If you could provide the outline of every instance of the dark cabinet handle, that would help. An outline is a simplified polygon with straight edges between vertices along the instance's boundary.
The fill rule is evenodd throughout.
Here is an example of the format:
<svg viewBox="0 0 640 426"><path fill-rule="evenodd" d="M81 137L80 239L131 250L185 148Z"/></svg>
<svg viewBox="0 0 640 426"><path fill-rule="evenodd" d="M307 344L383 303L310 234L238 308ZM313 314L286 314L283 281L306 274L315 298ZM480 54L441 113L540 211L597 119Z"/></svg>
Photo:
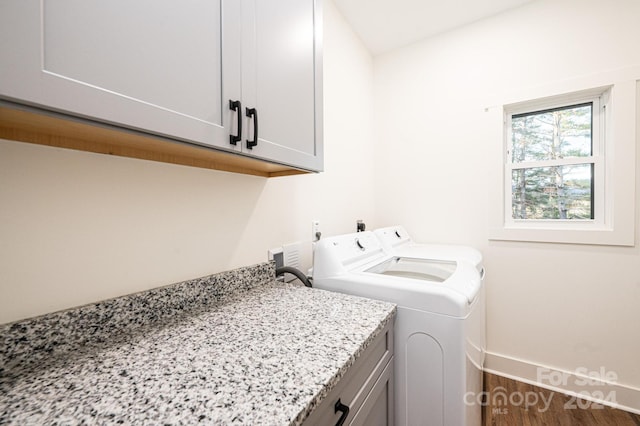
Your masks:
<svg viewBox="0 0 640 426"><path fill-rule="evenodd" d="M230 144L235 145L237 144L237 142L242 140L242 129L241 106L241 101L235 101L229 100L229 109L237 112L237 135L230 135Z"/></svg>
<svg viewBox="0 0 640 426"><path fill-rule="evenodd" d="M246 141L246 145L248 149L251 149L258 144L258 116L256 108L246 108L246 116L250 118L253 117L254 125L254 139L252 140L247 139Z"/></svg>
<svg viewBox="0 0 640 426"><path fill-rule="evenodd" d="M342 414L340 418L336 424L336 426L342 426L346 419L349 413L350 408L346 405L342 404L340 399L336 402L335 407L335 413L342 412Z"/></svg>

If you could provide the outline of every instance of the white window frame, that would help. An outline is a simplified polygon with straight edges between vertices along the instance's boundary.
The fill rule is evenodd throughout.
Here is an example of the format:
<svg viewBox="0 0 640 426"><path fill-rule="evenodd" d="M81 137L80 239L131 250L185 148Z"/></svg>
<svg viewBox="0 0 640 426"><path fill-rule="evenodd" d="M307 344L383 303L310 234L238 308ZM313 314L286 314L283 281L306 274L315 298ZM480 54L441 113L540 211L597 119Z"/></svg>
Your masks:
<svg viewBox="0 0 640 426"><path fill-rule="evenodd" d="M489 240L623 246L635 246L636 198L636 122L640 123L640 66L624 69L592 74L543 86L538 86L504 94L484 108L491 125L492 144L487 149L487 160L489 187ZM511 140L507 130L511 128L507 118L509 114L546 109L550 107L578 104L590 98L601 98L599 109L605 115L598 119L599 143L594 148L594 157L603 179L596 178L594 183L595 207L593 220L550 220L513 220L511 206L511 173L507 163L511 161L507 153ZM586 162L581 158L577 162Z"/></svg>
<svg viewBox="0 0 640 426"><path fill-rule="evenodd" d="M606 225L606 218L611 216L611 205L606 206L606 194L612 189L607 187L605 177L606 173L605 158L607 137L606 132L607 110L606 106L609 98L609 87L603 91L599 88L592 91L505 106L504 111L505 134L504 147L504 161L505 165L504 180L504 208L505 226L512 228L518 228L579 229L587 227L602 227ZM569 165L575 164L594 164L593 200L594 206L594 219L513 219L512 202L512 170L554 166ZM568 107L587 103L592 103L592 155L588 157L575 157L557 160L551 160L514 163L511 156L512 142L512 115L532 113L549 109Z"/></svg>

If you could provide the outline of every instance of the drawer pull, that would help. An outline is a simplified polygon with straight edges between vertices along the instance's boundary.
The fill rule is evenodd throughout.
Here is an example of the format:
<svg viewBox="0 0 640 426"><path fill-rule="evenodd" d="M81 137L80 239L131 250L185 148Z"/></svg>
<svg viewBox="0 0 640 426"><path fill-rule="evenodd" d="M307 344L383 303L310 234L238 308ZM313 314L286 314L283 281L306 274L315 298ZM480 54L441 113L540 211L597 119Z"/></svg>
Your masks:
<svg viewBox="0 0 640 426"><path fill-rule="evenodd" d="M246 108L246 117L253 118L254 130L254 139L252 140L246 139L246 147L251 150L253 147L258 145L258 116L256 108Z"/></svg>
<svg viewBox="0 0 640 426"><path fill-rule="evenodd" d="M346 419L349 413L350 408L346 405L342 404L340 399L339 398L335 405L335 413L342 412L342 414L340 418L336 424L336 426L342 426Z"/></svg>
<svg viewBox="0 0 640 426"><path fill-rule="evenodd" d="M241 101L235 101L229 100L229 107L231 111L236 111L237 115L237 135L230 135L230 144L236 145L238 141L241 141L242 137L242 131L241 108Z"/></svg>

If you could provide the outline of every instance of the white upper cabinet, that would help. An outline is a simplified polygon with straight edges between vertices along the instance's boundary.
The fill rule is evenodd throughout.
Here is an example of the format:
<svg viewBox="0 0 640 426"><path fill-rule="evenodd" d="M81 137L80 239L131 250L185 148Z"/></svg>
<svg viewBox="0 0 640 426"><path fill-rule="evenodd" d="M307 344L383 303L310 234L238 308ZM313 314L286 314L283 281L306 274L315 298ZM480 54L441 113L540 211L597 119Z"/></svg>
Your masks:
<svg viewBox="0 0 640 426"><path fill-rule="evenodd" d="M228 131L224 127L227 111L223 106L221 34L220 0L2 0L0 8L0 47L1 67L0 92L3 96L17 101L166 136L208 145L221 146Z"/></svg>
<svg viewBox="0 0 640 426"><path fill-rule="evenodd" d="M243 19L242 56L242 91L243 105L256 110L259 126L257 145L253 146L252 153L263 158L276 159L289 164L303 164L309 169L322 170L322 117L321 90L322 70L320 34L321 22L321 10L314 0L279 0L275 1L253 0L242 0ZM247 121L247 138L254 140L254 118Z"/></svg>
<svg viewBox="0 0 640 426"><path fill-rule="evenodd" d="M320 6L309 0L1 0L0 6L0 98L205 146L232 151L308 170L322 170L321 73ZM247 140L254 139L256 126L258 131L257 145L247 148ZM235 111L230 108L230 101L239 101L243 106ZM243 140L232 143L239 129ZM258 113L247 118L246 107Z"/></svg>

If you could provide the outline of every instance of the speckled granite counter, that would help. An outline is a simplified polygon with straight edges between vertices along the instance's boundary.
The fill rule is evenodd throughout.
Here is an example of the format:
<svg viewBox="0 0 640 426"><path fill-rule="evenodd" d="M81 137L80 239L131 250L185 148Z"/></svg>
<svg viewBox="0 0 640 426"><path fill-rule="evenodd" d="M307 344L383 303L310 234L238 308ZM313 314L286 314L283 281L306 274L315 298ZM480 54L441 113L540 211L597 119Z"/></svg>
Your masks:
<svg viewBox="0 0 640 426"><path fill-rule="evenodd" d="M261 264L20 322L0 326L0 424L256 424L279 425L300 424L334 386L358 356L395 314L395 305L276 282L272 264Z"/></svg>

